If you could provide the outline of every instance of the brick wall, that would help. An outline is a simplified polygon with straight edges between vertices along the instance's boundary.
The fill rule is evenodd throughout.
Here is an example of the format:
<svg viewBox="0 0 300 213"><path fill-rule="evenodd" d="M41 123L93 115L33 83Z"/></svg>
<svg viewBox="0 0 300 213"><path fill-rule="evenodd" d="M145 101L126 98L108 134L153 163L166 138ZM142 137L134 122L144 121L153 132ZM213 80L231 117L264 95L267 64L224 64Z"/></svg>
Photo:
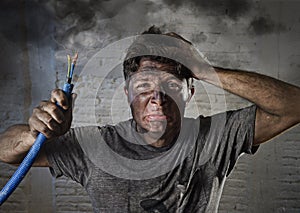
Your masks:
<svg viewBox="0 0 300 213"><path fill-rule="evenodd" d="M300 24L300 16L297 10L299 4L295 1L267 1L263 2L242 0L230 6L226 0L219 4L216 0L206 4L190 0L184 4L168 1L155 1L123 2L114 0L100 3L93 2L95 6L90 6L82 1L72 5L58 1L44 2L28 1L24 4L20 3L5 3L0 16L1 27L0 42L3 46L0 52L3 69L0 76L1 98L0 105L1 131L13 124L26 121L32 109L40 100L48 98L50 90L55 86L61 86L65 77L66 63L66 54L77 49L80 56L75 78L76 83L75 92L79 94L74 111L73 126L113 123L126 118L130 115L120 88L123 82L121 75L117 72L111 72L109 76L94 76L86 75L82 71L94 55L104 48L112 47L107 54L114 57L99 60L99 65L106 64L111 60L120 61L122 55L116 55L121 47L111 44L120 39L137 34L153 24L168 30L177 32L193 42L198 49L206 56L211 63L218 66L260 72L300 86L299 62L300 48L299 34ZM300 128L296 127L277 138L271 143L264 144L254 156L242 156L226 183L218 212L298 212L300 208L299 165ZM44 212L92 212L88 197L79 185L66 178L52 179L48 171L38 169L31 172L22 184L4 205L0 208L0 212L39 212L42 207ZM188 108L187 115L194 116L196 111L206 115L224 111L223 91L207 85L196 84L197 93ZM237 109L251 104L244 100L231 94L225 93L226 109ZM0 164L0 183L2 187L15 168L4 164ZM83 11L87 11L94 16L84 16ZM95 105L97 114L90 113ZM101 87L98 82L105 82ZM83 9L76 13L78 8Z"/></svg>

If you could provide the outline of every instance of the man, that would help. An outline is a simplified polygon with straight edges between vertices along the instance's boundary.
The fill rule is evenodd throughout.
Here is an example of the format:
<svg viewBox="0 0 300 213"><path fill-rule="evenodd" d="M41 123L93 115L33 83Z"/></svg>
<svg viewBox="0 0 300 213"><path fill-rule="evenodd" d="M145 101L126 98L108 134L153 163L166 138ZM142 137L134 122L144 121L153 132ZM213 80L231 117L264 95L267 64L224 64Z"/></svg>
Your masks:
<svg viewBox="0 0 300 213"><path fill-rule="evenodd" d="M212 69L193 51L191 43L174 33L162 34L158 28L152 27L142 37L137 39L129 49L124 65L124 74L126 82L125 91L131 110L133 119L122 122L114 126L70 128L72 116L71 101L67 99L61 90L54 90L49 101L41 102L40 106L34 109L28 125L18 125L11 127L1 134L0 140L1 144L0 159L7 163L18 164L31 146L38 132L42 133L50 140L44 146L34 166L49 166L54 177L65 175L82 184L89 194L95 212L216 212L224 182L241 153L254 153L260 143L265 142L300 122L300 88L260 74L216 68ZM222 113L209 117L200 116L194 119L184 117L185 108L194 93L193 79L205 81L246 99L255 104L244 109ZM64 113L56 106L56 102L65 109Z"/></svg>

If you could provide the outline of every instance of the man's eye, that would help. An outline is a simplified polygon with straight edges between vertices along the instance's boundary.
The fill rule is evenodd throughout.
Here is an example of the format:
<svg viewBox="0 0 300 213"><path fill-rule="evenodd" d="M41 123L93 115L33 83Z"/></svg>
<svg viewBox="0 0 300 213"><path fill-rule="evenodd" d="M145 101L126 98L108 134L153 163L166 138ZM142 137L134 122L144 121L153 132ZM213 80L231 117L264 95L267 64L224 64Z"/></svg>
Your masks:
<svg viewBox="0 0 300 213"><path fill-rule="evenodd" d="M182 89L181 85L180 85L177 83L173 82L169 82L167 85L170 90L178 91Z"/></svg>

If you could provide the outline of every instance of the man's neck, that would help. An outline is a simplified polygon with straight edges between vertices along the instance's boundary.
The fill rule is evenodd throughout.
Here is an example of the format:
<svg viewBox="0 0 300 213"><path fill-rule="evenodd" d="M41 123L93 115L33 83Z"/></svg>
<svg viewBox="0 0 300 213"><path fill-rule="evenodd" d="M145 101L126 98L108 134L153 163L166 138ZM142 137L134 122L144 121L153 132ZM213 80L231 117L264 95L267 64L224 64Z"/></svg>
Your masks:
<svg viewBox="0 0 300 213"><path fill-rule="evenodd" d="M167 131L164 133L163 134L161 133L145 132L142 134L141 135L146 143L154 147L158 147L156 148L167 146L170 144L172 144L177 138L179 134L179 131L174 129L172 130ZM136 130L141 133L143 131L139 131L139 129Z"/></svg>

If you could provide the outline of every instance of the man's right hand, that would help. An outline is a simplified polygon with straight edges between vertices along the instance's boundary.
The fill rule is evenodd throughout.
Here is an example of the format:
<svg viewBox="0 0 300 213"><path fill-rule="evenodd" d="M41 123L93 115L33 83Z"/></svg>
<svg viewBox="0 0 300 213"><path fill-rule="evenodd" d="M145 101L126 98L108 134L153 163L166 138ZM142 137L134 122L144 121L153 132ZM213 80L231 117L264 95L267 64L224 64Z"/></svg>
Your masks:
<svg viewBox="0 0 300 213"><path fill-rule="evenodd" d="M34 109L32 115L29 120L29 124L20 124L9 127L6 131L0 133L0 161L12 164L19 164L23 159L30 148L34 144L35 138L39 132L45 135L49 139L60 136L66 133L69 129L71 125L72 117L72 101L76 98L75 94L72 94L72 98L68 99L63 91L58 89L52 91L50 101L42 101L39 106ZM46 156L43 149L40 149L39 155L35 161L33 166L49 166Z"/></svg>
<svg viewBox="0 0 300 213"><path fill-rule="evenodd" d="M32 116L29 119L29 125L31 134L36 137L38 133L42 133L44 135L49 139L60 136L66 133L69 129L71 125L72 117L72 99L74 100L76 96L73 93L72 96L69 100L66 95L63 91L59 89L52 90L50 101L42 101L38 107L34 108Z"/></svg>

